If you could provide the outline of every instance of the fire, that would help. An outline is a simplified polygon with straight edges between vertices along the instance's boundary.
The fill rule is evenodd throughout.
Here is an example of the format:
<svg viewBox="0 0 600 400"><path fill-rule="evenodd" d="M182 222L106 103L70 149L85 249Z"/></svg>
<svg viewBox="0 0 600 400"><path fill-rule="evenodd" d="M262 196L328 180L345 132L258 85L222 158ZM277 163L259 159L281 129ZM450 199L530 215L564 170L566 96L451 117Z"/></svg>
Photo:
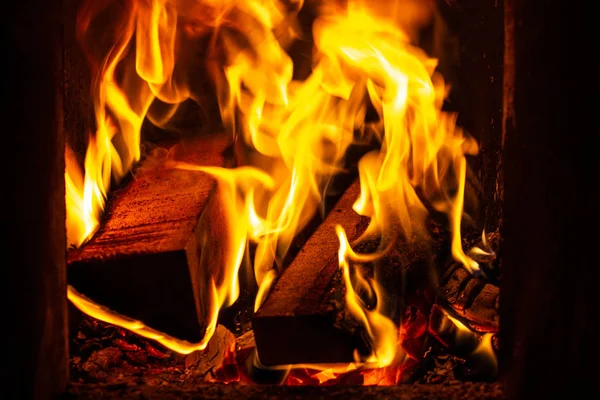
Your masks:
<svg viewBox="0 0 600 400"><path fill-rule="evenodd" d="M428 240L424 222L427 212L425 201L436 210L447 214L452 232L452 255L472 272L478 270L478 264L463 252L460 232L463 209L467 154L475 154L478 145L456 128L454 117L443 112L441 108L446 91L442 78L435 73L436 62L419 49L410 44L408 36L395 24L376 18L361 4L351 2L347 14L322 18L315 26L317 47L324 53L324 59L341 70L341 75L346 81L341 87L363 87L381 119L370 128L376 132L381 142L381 148L366 155L358 162L362 194L353 207L356 212L371 218L365 237L378 236L381 240L380 249L383 253L400 238L407 240ZM385 331L395 332L394 325L376 310L368 310L358 301L348 278L347 242L342 232L337 232L340 239L340 264L343 269L347 291L347 307L352 314L363 320L374 343L374 354L386 354L376 358L381 366L389 365L394 357L396 343L395 335L378 333ZM382 298L377 292L382 290L371 283L377 299ZM358 285L365 286L364 278L357 278Z"/></svg>
<svg viewBox="0 0 600 400"><path fill-rule="evenodd" d="M485 230L483 229L481 239L481 247L476 246L472 247L469 251L469 255L475 259L479 259L483 262L487 262L492 261L496 258L496 254L488 240Z"/></svg>
<svg viewBox="0 0 600 400"><path fill-rule="evenodd" d="M140 134L141 126L151 104L157 98L165 101L176 100L169 80L172 76L174 65L174 50L176 26L175 11L166 0L155 0L150 2L126 2L125 8L105 33L112 39L110 47L101 59L94 58L93 52L98 39L90 34L94 20L119 5L114 2L86 2L78 14L78 37L87 53L96 77L92 88L95 112L96 132L90 136L84 164L85 170L83 182L78 177L82 175L76 162L68 162L65 179L69 187L67 191L67 227L68 245L80 246L97 229L112 179L118 182L140 158ZM130 56L130 50L135 42L135 57Z"/></svg>
<svg viewBox="0 0 600 400"><path fill-rule="evenodd" d="M473 331L466 326L459 320L452 316L450 312L443 310L444 315L455 328L453 342L451 351L469 360L472 368L477 370L488 379L497 375L498 369L498 362L493 344L494 333L477 333Z"/></svg>
<svg viewBox="0 0 600 400"><path fill-rule="evenodd" d="M305 79L294 79L294 63L286 48L303 34L294 19L304 2L269 0L133 0L93 2L89 0L80 11L78 23L79 37L90 58L96 78L93 88L97 130L90 137L82 175L70 151L66 170L69 244L80 246L98 226L111 181L118 182L140 158L141 125L146 118L157 126L169 122L182 102L200 97L190 83L195 72L189 66L185 50L199 38L209 37L207 66L213 78L223 123L247 149L249 164L235 168L207 168L184 164L175 165L216 177L228 227L225 279L220 284L212 280L206 289L210 311L208 332L200 344L181 345L165 338L160 342L180 353L205 346L215 328L219 309L233 303L239 295L238 275L249 242L257 246L252 268L259 287L255 308L259 307L281 269L293 239L319 209L331 178L342 170L347 148L354 143L377 140L379 149L366 154L358 164L361 192L353 210L370 218L369 226L362 239L380 237L380 247L374 254L355 254L342 229L338 228L340 266L346 288L346 308L362 324L370 336L373 353L366 358L356 355L356 363L383 368L398 359L398 328L383 311L383 290L376 276L369 278L354 265L384 256L398 240L429 240L424 222L430 207L447 215L452 233L452 255L474 273L479 264L463 251L461 239L467 157L478 152L478 144L455 125L456 117L441 110L448 89L436 69L437 61L412 44L416 25L403 16L427 14L415 1L348 1L346 8L324 1L314 24L314 54L311 74ZM85 312L154 338L161 334L145 331L142 323L123 322L93 308L71 289L68 297ZM101 37L109 43L101 58L97 58L97 22L110 13L114 20ZM367 292L377 304L371 310L357 292ZM379 115L376 122L364 121L369 106ZM316 379L330 379L334 372L324 369ZM162 112L152 111L157 103Z"/></svg>
<svg viewBox="0 0 600 400"><path fill-rule="evenodd" d="M173 338L147 326L141 321L135 320L118 314L111 310L105 308L96 304L79 293L72 287L68 285L67 294L68 299L79 309L83 312L105 322L119 326L146 338L154 340L160 343L164 346L181 354L188 354L194 351L205 349L207 340L196 344L192 344L186 341ZM217 326L207 328L208 336L211 336Z"/></svg>
<svg viewBox="0 0 600 400"><path fill-rule="evenodd" d="M338 255L340 267L343 272L343 278L346 289L346 307L353 316L364 325L368 334L372 341L373 350L371 355L365 361L374 367L385 367L391 364L396 355L396 351L398 332L393 322L382 313L383 303L382 289L378 282L377 275L370 279L363 275L359 269L355 269L354 273L356 282L353 286L350 268L350 260L366 262L371 261L380 255L359 255L351 249L343 228L337 225L336 230L340 243L340 247ZM366 307L364 302L353 287L360 288L368 293L370 297L374 297L377 301L375 308L371 310ZM359 356L355 354L356 362L362 362Z"/></svg>
<svg viewBox="0 0 600 400"><path fill-rule="evenodd" d="M485 365L490 371L489 374L492 376L496 376L498 369L498 363L496 355L493 346L492 342L493 338L493 334L487 333L481 337L480 342L478 346L474 352L472 356L476 360L481 364Z"/></svg>

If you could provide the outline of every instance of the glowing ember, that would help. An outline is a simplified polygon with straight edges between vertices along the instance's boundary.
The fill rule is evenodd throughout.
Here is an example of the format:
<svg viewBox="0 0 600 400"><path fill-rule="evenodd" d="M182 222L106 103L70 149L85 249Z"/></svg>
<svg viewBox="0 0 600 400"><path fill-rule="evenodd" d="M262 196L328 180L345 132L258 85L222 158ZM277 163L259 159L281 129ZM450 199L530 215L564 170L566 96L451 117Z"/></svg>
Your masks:
<svg viewBox="0 0 600 400"><path fill-rule="evenodd" d="M322 383L358 367L380 368L401 363L398 328L383 311L383 290L376 275L369 278L353 265L382 257L399 241L428 241L428 234L424 224L428 206L448 216L452 238L452 255L473 273L479 264L463 251L461 237L467 157L479 151L476 142L455 126L455 117L441 110L448 89L435 69L437 62L410 41L420 20L406 21L404 15L428 14L414 2L389 1L375 2L349 1L347 7L336 7L324 2L313 26L315 51L311 75L302 81L293 79L294 65L285 48L302 34L293 19L303 2L294 2L295 8L275 0L144 0L123 2L87 2L78 16L79 37L90 55L95 74L94 97L97 130L90 138L82 175L69 150L66 170L69 244L79 246L97 229L111 180L118 182L140 157L140 129L145 117L158 126L168 122L182 102L199 96L191 84L195 71L187 67L186 46L209 36L208 63L216 89L223 122L249 150L250 165L229 169L177 164L177 167L209 174L217 179L219 200L224 203L229 234L226 243L228 258L223 277L206 287L209 314L206 336L199 344L184 343L157 333L138 321L128 321L96 307L70 288L69 299L87 314L137 332L183 354L205 347L216 326L219 308L233 304L239 295L238 274L249 242L256 244L253 272L259 287L255 309L263 302L296 235L316 213L332 177L341 171L348 146L376 139L380 148L365 155L358 164L362 192L353 209L371 220L363 238L380 237L380 248L372 254L355 254L342 228L338 228L339 260L346 289L346 309L363 325L371 340L372 354L366 357L356 356L356 364L335 370L323 365L311 378ZM92 55L100 38L93 35L94 23L108 14L116 16L101 38L111 44L99 60ZM368 107L372 107L380 118L375 122L364 122ZM373 382L395 383L398 377L369 376ZM367 307L358 292L375 299L375 307ZM159 103L163 112L155 114L150 106Z"/></svg>

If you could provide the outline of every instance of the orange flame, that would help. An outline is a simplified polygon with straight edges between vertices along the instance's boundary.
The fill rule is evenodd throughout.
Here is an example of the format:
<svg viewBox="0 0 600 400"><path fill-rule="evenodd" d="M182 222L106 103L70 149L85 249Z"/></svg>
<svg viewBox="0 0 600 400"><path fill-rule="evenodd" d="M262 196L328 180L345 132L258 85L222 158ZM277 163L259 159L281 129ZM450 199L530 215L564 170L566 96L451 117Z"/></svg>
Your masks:
<svg viewBox="0 0 600 400"><path fill-rule="evenodd" d="M494 334L490 333L486 333L481 337L480 342L478 346L475 350L472 356L478 358L480 362L484 364L489 367L492 376L495 376L498 370L498 363L497 359L496 354L493 347L492 341Z"/></svg>
<svg viewBox="0 0 600 400"><path fill-rule="evenodd" d="M259 288L255 308L259 308L278 272L295 236L316 213L331 177L340 171L349 145L375 137L381 148L364 156L359 163L361 194L353 210L371 218L365 237L376 235L382 239L379 252L362 256L353 252L342 229L338 228L340 266L347 290L346 302L349 312L363 323L372 340L373 354L356 362L387 367L397 355L397 328L382 311L382 289L376 279L367 278L349 262L364 262L383 256L398 239L428 240L424 224L428 205L447 215L452 233L452 255L471 271L478 271L478 264L462 250L460 231L463 214L467 155L478 152L477 143L455 126L455 117L441 110L447 87L435 69L438 62L410 43L414 28L404 15L420 15L418 1L372 2L349 0L346 9L324 1L314 24L315 52L311 75L304 80L293 80L294 65L285 48L302 34L293 19L304 2L269 0L131 0L124 2L108 0L100 2L88 1L79 14L79 37L88 51L98 41L97 26L107 12L114 17L105 35L110 43L100 61L89 51L95 72L94 98L97 130L91 137L85 159L85 174L81 174L69 151L66 171L69 243L79 247L97 228L111 180L118 182L140 157L140 130L144 118L161 125L173 117L180 102L200 97L191 84L194 71L186 69L186 47L196 39L210 34L208 66L215 83L222 121L247 148L249 165L235 169L199 167L180 163L178 167L212 175L219 182L219 198L224 204L228 231L225 282L217 285L212 279L206 288L209 310L209 328L203 341L189 348L203 347L214 330L219 309L234 302L239 292L237 277L248 241L257 244L253 270ZM68 297L86 312L115 324L120 321L90 307L71 290ZM378 300L375 309L368 309L357 294L357 285ZM167 104L168 112L154 116L150 111L152 103ZM367 107L373 107L380 120L366 124ZM182 353L189 349L164 339L164 345ZM122 323L125 328L140 331L138 324ZM318 379L330 376L324 371Z"/></svg>
<svg viewBox="0 0 600 400"><path fill-rule="evenodd" d="M424 222L427 213L426 202L439 211L447 213L452 233L452 255L472 272L478 270L478 264L463 252L460 232L463 208L466 173L466 155L477 152L477 144L455 127L455 118L441 110L446 90L443 80L435 71L436 61L430 58L421 50L411 45L408 36L397 24L377 17L384 10L373 7L368 8L358 2L351 2L346 15L338 14L323 18L315 24L316 44L330 65L334 65L344 80L342 87L364 86L381 120L371 127L381 139L381 148L366 155L358 162L362 193L354 206L355 212L372 218L364 237L378 235L381 239L380 249L388 248L401 236L410 241L416 239L427 240ZM387 355L380 361L382 366L390 365L397 341L375 333L382 316L378 315L377 319L362 317L372 339L377 353ZM355 316L366 312L365 307L347 298L347 306ZM346 270L347 264L341 255L347 251L346 239L338 232L340 239L340 265ZM349 280L345 279L347 289L355 299Z"/></svg>
<svg viewBox="0 0 600 400"><path fill-rule="evenodd" d="M150 105L172 73L174 61L175 12L166 0L154 0L147 2L128 2L125 9L114 22L112 34L116 39L101 62L93 66L97 75L93 87L96 129L95 134L90 136L85 159L85 173L83 182L74 183L81 174L75 162L67 163L66 181L70 187L67 192L67 228L68 244L79 246L97 229L112 178L118 182L140 157L140 128ZM78 36L85 49L94 48L88 36L95 18L115 4L104 2L86 2L78 14ZM136 51L134 61L128 54L135 38ZM118 73L117 68L123 68L123 74Z"/></svg>
<svg viewBox="0 0 600 400"><path fill-rule="evenodd" d="M381 312L383 305L382 289L379 284L376 275L373 280L366 277L359 270L355 269L356 286L352 284L349 259L366 262L376 259L379 255L360 255L352 251L342 226L336 226L336 232L341 245L338 253L340 268L342 268L344 282L346 289L346 306L349 312L359 321L364 324L367 332L372 341L372 354L366 359L367 363L375 367L385 367L391 364L396 355L396 351L398 332L394 323ZM359 296L354 288L355 286L372 293L372 297L377 298L377 304L373 310L369 310ZM356 361L361 361L359 355L355 354Z"/></svg>

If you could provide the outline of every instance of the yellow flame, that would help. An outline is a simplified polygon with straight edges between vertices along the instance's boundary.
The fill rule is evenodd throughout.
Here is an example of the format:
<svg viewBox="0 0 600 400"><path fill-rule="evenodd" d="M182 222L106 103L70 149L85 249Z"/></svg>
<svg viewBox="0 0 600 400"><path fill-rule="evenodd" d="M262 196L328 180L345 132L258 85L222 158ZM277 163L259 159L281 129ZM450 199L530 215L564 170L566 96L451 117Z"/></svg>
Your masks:
<svg viewBox="0 0 600 400"><path fill-rule="evenodd" d="M94 232L98 224L98 220L94 211L90 208L91 204L84 200L84 178L77 162L76 158L71 149L67 147L65 154L66 170L65 175L66 207L68 211L66 223L67 229L67 242L70 244L79 245Z"/></svg>
<svg viewBox="0 0 600 400"><path fill-rule="evenodd" d="M209 326L210 333L207 332L204 339L200 342L195 344L183 340L177 339L150 328L140 321L128 318L103 307L93 302L76 291L70 284L67 289L67 297L79 310L102 321L116 325L149 339L155 340L166 347L182 354L188 354L194 351L206 348L209 339L217 326Z"/></svg>
<svg viewBox="0 0 600 400"><path fill-rule="evenodd" d="M93 70L96 74L92 90L94 103L96 131L90 136L84 164L84 178L82 183L73 183L79 180L80 168L76 162L67 163L65 178L70 187L66 194L67 210L67 227L68 245L80 246L98 227L112 178L117 183L140 158L140 130L149 108L155 98L179 102L185 98L173 98L173 87L167 82L172 75L174 66L174 53L177 13L169 0L129 1L113 18L111 26L94 27L94 19L116 7L115 1L85 3L78 14L78 37L86 51L97 47L98 38L89 33L100 28L103 35L111 35L115 39L101 61L92 62ZM135 58L128 55L135 45Z"/></svg>
<svg viewBox="0 0 600 400"><path fill-rule="evenodd" d="M478 346L473 353L472 357L480 359L485 364L490 367L491 371L494 375L497 373L498 367L498 361L494 350L492 341L494 334L492 333L485 333L481 338Z"/></svg>
<svg viewBox="0 0 600 400"><path fill-rule="evenodd" d="M364 2L350 2L347 14L336 14L322 18L315 23L315 40L318 48L337 78L333 83L338 96L344 96L348 91L340 93L340 89L362 85L381 120L369 127L377 133L381 143L381 148L366 155L359 162L361 195L354 205L354 211L372 218L364 236L377 235L381 238L380 248L388 248L401 236L408 240L427 239L424 221L428 211L424 201L439 211L448 214L452 236L452 255L472 272L479 270L478 264L463 252L461 234L467 165L465 156L477 152L477 144L456 127L454 117L442 111L442 105L446 90L443 80L435 71L436 61L409 43L409 37L392 19L381 18L383 10L372 4L367 8ZM349 279L348 264L345 258L349 247L344 234L338 230L340 241L340 264L344 271L348 310L364 323L372 340L379 364L384 366L393 361L396 343L395 338L380 331L387 329L394 333L394 326L384 315L368 310L358 301ZM364 276L356 279L364 287ZM374 284L373 289L380 292L381 288Z"/></svg>
<svg viewBox="0 0 600 400"><path fill-rule="evenodd" d="M467 357L476 362L480 368L485 368L488 373L492 376L496 375L498 367L498 363L495 350L494 350L492 341L494 336L494 333L487 333L481 334L472 330L456 318L451 315L448 311L442 310L447 318L454 324L457 329L455 335L456 345L454 346L459 347L469 342L469 348L474 348L472 343L477 342L477 345L471 354L463 354L462 357Z"/></svg>
<svg viewBox="0 0 600 400"><path fill-rule="evenodd" d="M465 325L459 320L448 313L449 312L444 311L445 314L447 318L451 320L457 328L458 328L459 332L472 333L472 331Z"/></svg>
<svg viewBox="0 0 600 400"><path fill-rule="evenodd" d="M476 259L489 260L493 260L496 258L496 254L492 247L488 241L486 233L484 228L481 238L482 247L474 246L469 251L469 255Z"/></svg>
<svg viewBox="0 0 600 400"><path fill-rule="evenodd" d="M437 62L411 43L415 26L405 16L423 17L417 1L392 1L374 2L348 0L346 8L323 1L313 28L315 44L311 74L304 80L293 80L295 65L285 49L303 34L293 19L303 2L291 8L288 0L142 0L93 2L88 0L78 16L79 37L89 54L96 77L93 88L97 130L91 135L85 159L85 174L81 174L72 154L66 170L69 244L80 246L97 228L111 180L118 182L140 157L140 129L145 118L156 124L167 124L183 101L203 97L192 83L197 72L188 65L194 44L209 36L207 66L215 85L222 121L243 146L248 165L237 168L208 168L181 164L177 166L212 175L218 182L218 198L224 211L227 238L222 241L224 257L219 276L206 278L203 299L207 304L209 328L202 344L207 342L214 329L219 309L234 302L239 292L237 276L249 241L256 245L253 269L259 289L254 308L259 308L280 270L293 239L316 213L332 177L341 170L348 146L375 138L380 147L364 156L359 163L361 194L353 209L371 219L366 234L381 237L381 248L371 255L354 254L343 231L336 229L340 244L339 256L347 291L347 306L350 313L364 323L373 343L373 354L365 361L380 366L390 365L396 352L397 328L382 312L382 289L377 281L364 275L349 262L366 262L384 255L399 239L428 240L424 224L428 206L447 214L452 234L452 255L473 272L479 265L463 251L460 234L467 167L466 156L477 152L477 144L455 126L455 117L441 110L447 87L435 70ZM353 283L377 297L376 309L368 310L353 287ZM92 50L100 42L97 30L111 43L98 59ZM372 107L379 116L378 122L364 122L368 107ZM97 26L107 14L112 16L110 27ZM116 320L128 329L140 330L139 325ZM111 319L89 306L85 311ZM154 115L154 105L159 104L165 112Z"/></svg>
<svg viewBox="0 0 600 400"><path fill-rule="evenodd" d="M455 335L455 339L457 344L461 344L470 340L471 340L475 337L475 333L468 327L462 322L458 319L454 317L447 311L443 310L444 313L449 320L455 325L457 329Z"/></svg>
<svg viewBox="0 0 600 400"><path fill-rule="evenodd" d="M318 380L321 384L325 382L336 378L337 376L332 369L327 369L323 371L321 371L311 376L314 378Z"/></svg>
<svg viewBox="0 0 600 400"><path fill-rule="evenodd" d="M260 233L265 231L265 222L258 218L253 201L255 191L260 187L267 191L274 186L272 178L260 170L253 167L241 167L233 169L229 169L214 167L204 167L183 163L175 163L175 167L182 169L204 172L216 178L218 182L218 191L217 196L225 222L224 232L226 233L224 240L217 242L222 248L220 252L224 255L224 259L207 261L211 263L218 262L223 263L219 281L211 280L212 291L214 295L209 298L208 302L211 309L208 318L211 325L216 325L219 308L233 304L239 295L238 273L242 262L247 242L250 238L257 237ZM274 277L268 277L266 281L271 282ZM214 245L210 241L207 246ZM201 268L208 266L201 264Z"/></svg>
<svg viewBox="0 0 600 400"><path fill-rule="evenodd" d="M372 217L368 233L379 232L385 240L401 233L408 238L425 236L423 222L427 212L422 198L440 211L447 213L451 222L453 256L472 270L478 267L462 250L460 228L463 210L464 186L466 171L465 152L476 152L476 143L454 126L454 118L440 110L446 90L443 81L434 71L436 62L419 49L410 45L407 36L398 27L373 18L363 6L356 9L350 8L346 16L337 15L317 21L315 28L317 46L335 65L344 67L354 75L353 84L359 84L363 80L370 99L381 119L370 128L382 134L381 149L365 156L360 163L361 195L354 207L357 212ZM417 193L417 188L422 191L421 197Z"/></svg>
<svg viewBox="0 0 600 400"><path fill-rule="evenodd" d="M352 250L342 227L338 225L336 231L340 244L338 255L340 268L342 269L344 283L346 288L346 308L354 317L363 324L372 342L372 354L367 358L366 362L376 367L384 367L390 365L396 356L396 350L398 333L395 324L381 312L383 305L382 289L377 281L377 276L373 279L367 278L358 269L354 269L358 287L371 289L377 300L375 309L369 310L355 290L351 277L350 259L358 260L363 259ZM356 361L361 361L356 354Z"/></svg>

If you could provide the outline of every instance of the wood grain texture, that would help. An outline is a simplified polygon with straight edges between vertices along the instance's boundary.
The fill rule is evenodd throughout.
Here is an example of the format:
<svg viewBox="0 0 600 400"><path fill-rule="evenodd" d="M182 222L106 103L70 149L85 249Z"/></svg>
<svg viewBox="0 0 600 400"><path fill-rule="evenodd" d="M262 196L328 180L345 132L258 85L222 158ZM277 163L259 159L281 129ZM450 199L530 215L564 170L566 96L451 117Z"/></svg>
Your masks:
<svg viewBox="0 0 600 400"><path fill-rule="evenodd" d="M367 220L354 212L351 207L361 190L357 180L346 191L324 221L308 240L289 266L283 273L260 308L253 317L253 324L258 352L261 362L266 365L308 363L353 362L353 351L358 346L357 339L335 326L336 312L326 300L334 274L339 267L338 260L339 243L334 228L339 224L344 228L350 241L357 238L365 227Z"/></svg>
<svg viewBox="0 0 600 400"><path fill-rule="evenodd" d="M446 306L453 310L458 317L473 329L482 332L499 332L499 306L500 290L498 286L489 282L482 276L476 276L472 275L461 265L457 263L453 263L443 275L440 282L439 297L441 305Z"/></svg>
<svg viewBox="0 0 600 400"><path fill-rule="evenodd" d="M217 134L184 141L170 147L156 149L134 170L132 178L124 187L114 192L107 205L103 224L90 240L80 248L71 250L68 255L68 281L78 291L92 300L128 317L140 320L153 328L178 338L193 341L199 341L203 334L203 313L200 308L204 271L199 271L202 252L209 248L219 248L218 243L226 234L218 201L210 199L215 187L215 179L204 173L171 168L171 159L206 166L223 166L227 163L224 154L231 141L226 135ZM215 270L223 258L213 257Z"/></svg>

